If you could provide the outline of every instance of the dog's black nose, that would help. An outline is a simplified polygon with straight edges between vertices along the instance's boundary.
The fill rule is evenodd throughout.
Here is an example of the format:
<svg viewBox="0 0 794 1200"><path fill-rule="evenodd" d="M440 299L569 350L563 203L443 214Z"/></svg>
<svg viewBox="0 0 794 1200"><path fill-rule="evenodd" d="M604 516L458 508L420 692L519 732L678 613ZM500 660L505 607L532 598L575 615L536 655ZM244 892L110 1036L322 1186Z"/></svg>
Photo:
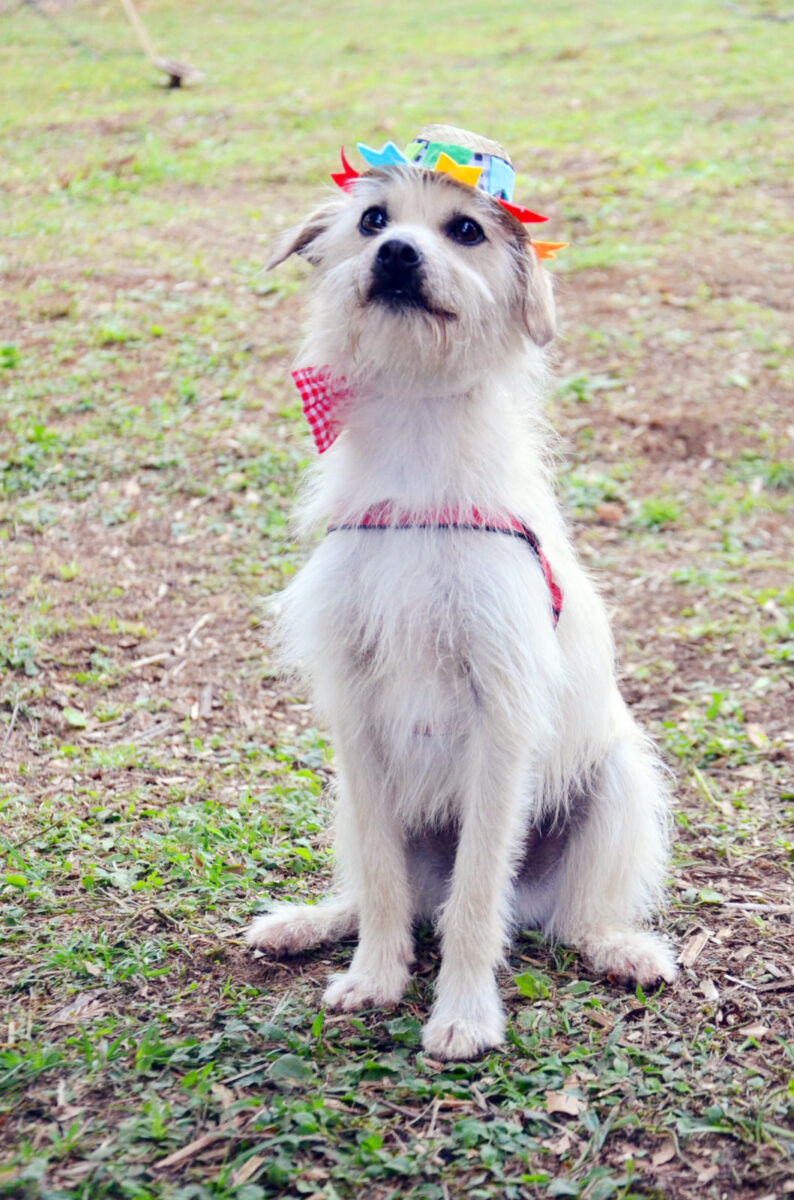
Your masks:
<svg viewBox="0 0 794 1200"><path fill-rule="evenodd" d="M396 279L409 277L422 264L422 254L412 243L394 238L386 241L379 246L375 260L377 270L384 276Z"/></svg>
<svg viewBox="0 0 794 1200"><path fill-rule="evenodd" d="M384 304L395 311L409 308L429 309L424 293L424 257L414 242L401 238L393 237L382 242L377 248L373 262L369 300Z"/></svg>

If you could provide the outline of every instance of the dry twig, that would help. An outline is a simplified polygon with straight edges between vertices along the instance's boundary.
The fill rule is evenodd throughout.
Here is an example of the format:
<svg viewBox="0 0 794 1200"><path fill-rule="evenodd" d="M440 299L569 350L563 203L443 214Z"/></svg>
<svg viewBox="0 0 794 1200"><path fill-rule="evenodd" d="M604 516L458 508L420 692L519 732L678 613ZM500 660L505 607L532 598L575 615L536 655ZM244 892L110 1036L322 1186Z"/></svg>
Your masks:
<svg viewBox="0 0 794 1200"><path fill-rule="evenodd" d="M159 70L165 73L169 78L168 86L172 88L179 88L186 82L200 82L202 74L189 64L183 63L173 59L162 57L158 55L141 18L132 0L121 0L122 7L136 34L143 50L150 62Z"/></svg>

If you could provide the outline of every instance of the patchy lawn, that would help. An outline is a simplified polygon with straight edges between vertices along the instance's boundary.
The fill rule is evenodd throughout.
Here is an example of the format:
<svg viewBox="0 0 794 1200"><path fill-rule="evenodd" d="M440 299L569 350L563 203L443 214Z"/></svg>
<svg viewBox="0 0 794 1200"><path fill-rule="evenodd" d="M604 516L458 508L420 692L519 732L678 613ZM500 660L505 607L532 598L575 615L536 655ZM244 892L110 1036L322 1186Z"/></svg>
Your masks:
<svg viewBox="0 0 794 1200"><path fill-rule="evenodd" d="M794 1094L792 587L793 378L789 11L774 2L645 5L599 0L547 7L459 3L210 5L206 0L151 0L140 8L159 49L206 72L200 87L165 92L140 56L118 6L105 3L18 4L0 1L0 392L0 989L0 1196L62 1200L265 1200L282 1197L448 1200L453 1197L776 1197L793 1194ZM321 980L350 948L274 965L243 950L239 934L263 900L321 894L330 880L324 789L334 770L330 750L307 705L271 674L262 602L302 561L286 520L308 442L287 374L300 323L302 264L261 275L267 241L313 202L343 143L408 140L427 119L446 119L504 139L522 170L516 197L550 214L549 236L572 243L556 265L562 328L551 414L567 448L560 482L582 551L612 603L627 699L659 741L676 779L676 852L664 925L682 952L680 982L657 995L628 994L589 974L575 955L527 935L517 944L501 981L511 1014L509 1046L479 1063L439 1066L418 1048L439 954L430 930L423 931L414 986L398 1010L347 1019L320 1011Z"/></svg>

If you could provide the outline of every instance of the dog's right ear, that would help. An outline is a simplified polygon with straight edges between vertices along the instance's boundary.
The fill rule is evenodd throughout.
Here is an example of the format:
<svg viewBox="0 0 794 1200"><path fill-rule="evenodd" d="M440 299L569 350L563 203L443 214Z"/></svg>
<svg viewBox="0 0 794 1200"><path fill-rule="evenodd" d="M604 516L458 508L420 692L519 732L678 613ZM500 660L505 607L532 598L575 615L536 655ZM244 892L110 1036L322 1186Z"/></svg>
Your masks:
<svg viewBox="0 0 794 1200"><path fill-rule="evenodd" d="M532 339L538 346L543 347L554 337L556 330L556 312L551 275L539 262L534 251L528 246L527 251L530 258L527 289L524 298L524 320L528 331Z"/></svg>
<svg viewBox="0 0 794 1200"><path fill-rule="evenodd" d="M265 266L266 271L274 268L293 254L298 254L315 265L322 259L314 244L316 240L329 226L341 206L339 201L333 200L311 214L298 226L285 231L277 240L272 248L271 255Z"/></svg>

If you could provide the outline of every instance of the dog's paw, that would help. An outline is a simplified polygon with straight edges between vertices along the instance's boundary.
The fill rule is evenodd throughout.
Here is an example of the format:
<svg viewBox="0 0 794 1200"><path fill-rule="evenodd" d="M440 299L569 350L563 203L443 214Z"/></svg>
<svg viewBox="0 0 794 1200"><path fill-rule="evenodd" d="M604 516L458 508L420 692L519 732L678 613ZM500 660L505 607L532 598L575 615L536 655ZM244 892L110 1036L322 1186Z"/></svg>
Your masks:
<svg viewBox="0 0 794 1200"><path fill-rule="evenodd" d="M250 946L265 950L275 957L299 953L316 946L336 941L352 935L357 927L357 909L349 898L342 897L313 905L284 904L272 912L257 918L247 930L245 937Z"/></svg>
<svg viewBox="0 0 794 1200"><path fill-rule="evenodd" d="M300 906L294 905L256 918L246 932L245 939L249 946L267 951L275 957L297 954L317 943L319 939L315 909L310 906Z"/></svg>
<svg viewBox="0 0 794 1200"><path fill-rule="evenodd" d="M388 1007L398 1004L408 985L410 975L408 971L403 969L387 974L377 974L351 969L346 972L332 975L323 995L323 1004L330 1010L349 1012L375 1007Z"/></svg>
<svg viewBox="0 0 794 1200"><path fill-rule="evenodd" d="M647 931L617 931L590 938L582 948L585 956L596 971L615 981L648 987L661 982L672 983L677 976L677 968L672 948L657 935Z"/></svg>
<svg viewBox="0 0 794 1200"><path fill-rule="evenodd" d="M432 1016L422 1031L422 1044L424 1049L432 1058L442 1061L459 1061L479 1057L486 1051L499 1046L504 1040L505 1024L501 1009L483 1018L445 1016Z"/></svg>

